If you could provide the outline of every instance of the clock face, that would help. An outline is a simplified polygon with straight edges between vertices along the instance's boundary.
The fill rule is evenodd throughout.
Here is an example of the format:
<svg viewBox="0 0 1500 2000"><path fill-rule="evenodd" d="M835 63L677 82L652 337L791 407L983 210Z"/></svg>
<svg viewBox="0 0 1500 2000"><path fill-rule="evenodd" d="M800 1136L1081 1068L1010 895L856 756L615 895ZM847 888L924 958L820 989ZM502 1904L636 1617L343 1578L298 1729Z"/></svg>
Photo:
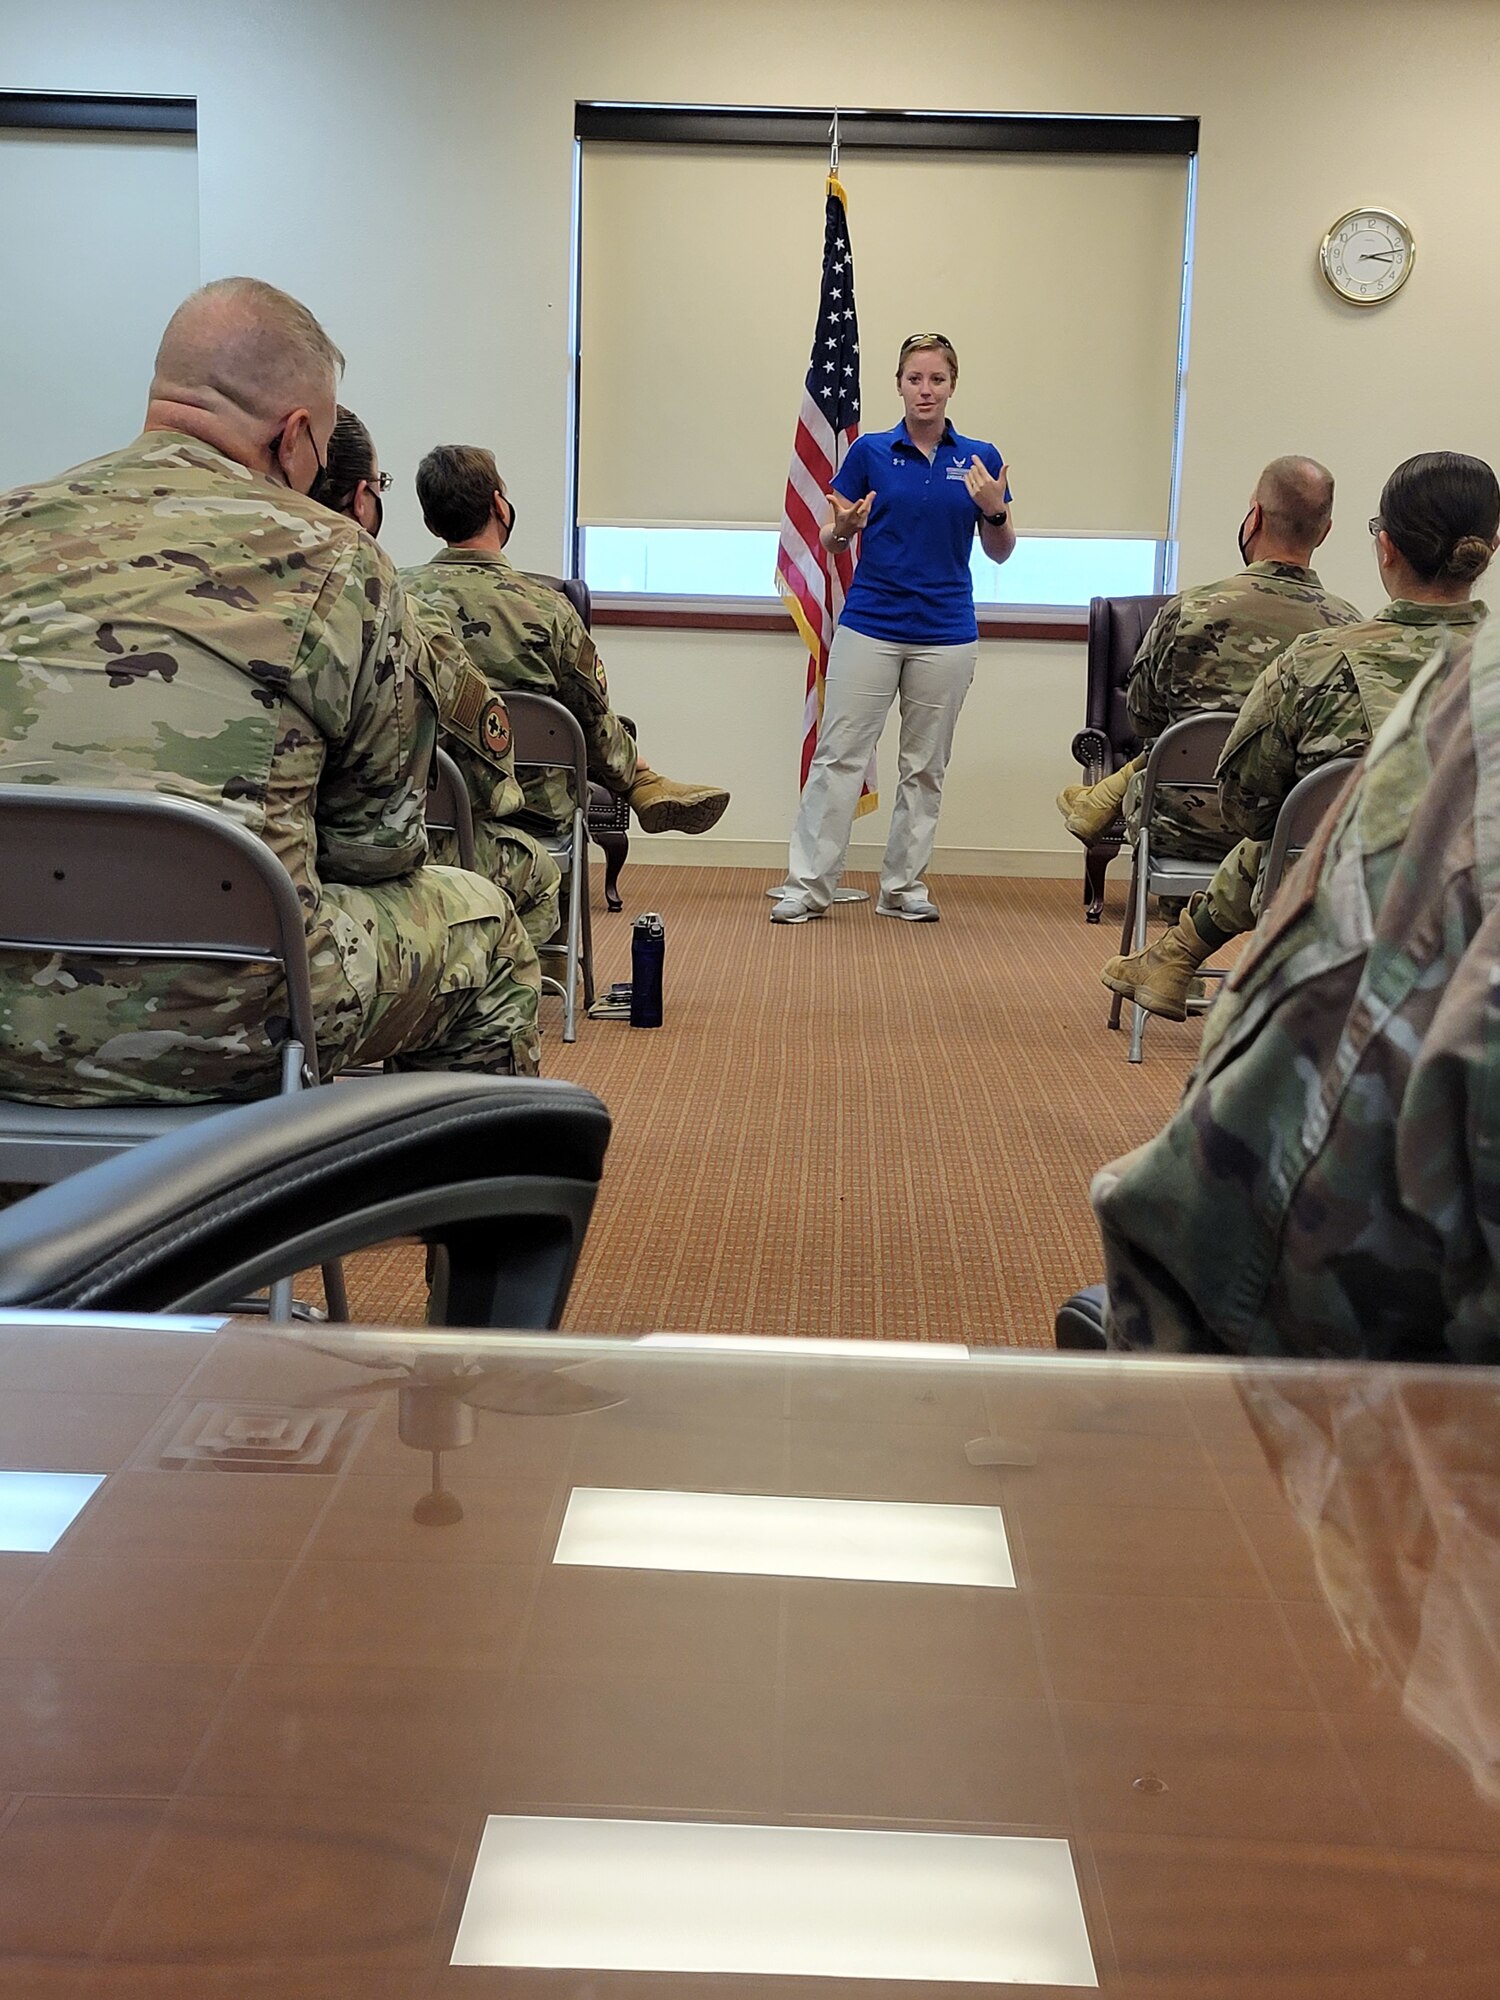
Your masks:
<svg viewBox="0 0 1500 2000"><path fill-rule="evenodd" d="M1321 269L1328 283L1339 296L1356 305L1375 305L1393 296L1409 277L1416 251L1410 229L1398 218L1387 211L1365 208L1350 212L1333 225L1323 241L1320 254Z"/></svg>

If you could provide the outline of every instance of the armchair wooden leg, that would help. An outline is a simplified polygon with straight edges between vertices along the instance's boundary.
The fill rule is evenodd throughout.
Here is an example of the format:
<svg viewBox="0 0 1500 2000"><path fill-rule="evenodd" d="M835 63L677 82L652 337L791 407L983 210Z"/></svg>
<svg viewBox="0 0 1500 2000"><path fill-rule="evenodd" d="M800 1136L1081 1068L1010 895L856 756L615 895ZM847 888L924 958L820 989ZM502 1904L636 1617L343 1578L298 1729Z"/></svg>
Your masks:
<svg viewBox="0 0 1500 2000"><path fill-rule="evenodd" d="M625 833L610 832L591 832L591 837L605 854L604 893L607 910L614 913L621 912L623 905L618 888L619 877L629 853L629 838Z"/></svg>
<svg viewBox="0 0 1500 2000"><path fill-rule="evenodd" d="M1086 922L1097 925L1101 922L1104 904L1106 871L1117 850L1117 846L1096 844L1089 845L1086 854L1083 889Z"/></svg>

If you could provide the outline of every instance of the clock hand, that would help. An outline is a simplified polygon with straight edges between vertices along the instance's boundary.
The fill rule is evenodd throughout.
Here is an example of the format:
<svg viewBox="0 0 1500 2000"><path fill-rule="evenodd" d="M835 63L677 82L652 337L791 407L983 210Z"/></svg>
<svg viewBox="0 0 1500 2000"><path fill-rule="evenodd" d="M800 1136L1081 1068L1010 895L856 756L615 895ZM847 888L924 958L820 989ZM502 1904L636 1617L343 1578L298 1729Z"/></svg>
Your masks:
<svg viewBox="0 0 1500 2000"><path fill-rule="evenodd" d="M1380 253L1359 253L1359 261L1363 262L1372 261L1394 261L1405 253L1399 251L1389 251Z"/></svg>

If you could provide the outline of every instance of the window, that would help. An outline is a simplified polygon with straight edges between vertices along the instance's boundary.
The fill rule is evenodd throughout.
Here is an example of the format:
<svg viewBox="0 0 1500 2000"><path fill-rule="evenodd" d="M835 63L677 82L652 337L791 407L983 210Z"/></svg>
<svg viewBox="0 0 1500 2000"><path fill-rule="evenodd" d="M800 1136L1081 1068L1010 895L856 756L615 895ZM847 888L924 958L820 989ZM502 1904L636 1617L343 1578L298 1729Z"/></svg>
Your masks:
<svg viewBox="0 0 1500 2000"><path fill-rule="evenodd" d="M892 377L899 340L916 325L944 327L957 344L962 369L953 414L960 427L996 439L1014 470L1023 541L1002 570L975 553L976 600L988 606L1077 607L1096 594L1141 594L1161 588L1171 517L1190 160L1195 134L1171 152L1101 151L1017 152L847 149L840 174L848 193L862 352L864 428L885 427L900 414ZM751 144L639 143L614 133L596 138L581 115L577 511L581 572L599 594L772 599L776 528L815 314L821 259L823 161L815 154ZM697 124L791 114L689 114Z"/></svg>
<svg viewBox="0 0 1500 2000"><path fill-rule="evenodd" d="M582 575L595 595L636 595L777 600L773 579L778 540L777 528L669 527L591 525L581 534ZM989 562L976 540L971 563L977 605L1084 607L1094 595L1124 596L1159 592L1167 544L1152 538L1022 536L1011 559L1002 567Z"/></svg>

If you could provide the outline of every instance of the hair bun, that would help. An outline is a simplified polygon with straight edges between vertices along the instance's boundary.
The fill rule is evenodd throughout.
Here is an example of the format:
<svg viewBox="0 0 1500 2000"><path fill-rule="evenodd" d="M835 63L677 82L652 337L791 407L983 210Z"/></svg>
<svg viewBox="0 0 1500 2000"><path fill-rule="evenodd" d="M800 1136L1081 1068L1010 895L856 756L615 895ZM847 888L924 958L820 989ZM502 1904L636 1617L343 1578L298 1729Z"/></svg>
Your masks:
<svg viewBox="0 0 1500 2000"><path fill-rule="evenodd" d="M1489 543L1479 536L1467 535L1458 539L1443 566L1443 574L1461 581L1471 581L1479 577L1488 566L1493 552Z"/></svg>

